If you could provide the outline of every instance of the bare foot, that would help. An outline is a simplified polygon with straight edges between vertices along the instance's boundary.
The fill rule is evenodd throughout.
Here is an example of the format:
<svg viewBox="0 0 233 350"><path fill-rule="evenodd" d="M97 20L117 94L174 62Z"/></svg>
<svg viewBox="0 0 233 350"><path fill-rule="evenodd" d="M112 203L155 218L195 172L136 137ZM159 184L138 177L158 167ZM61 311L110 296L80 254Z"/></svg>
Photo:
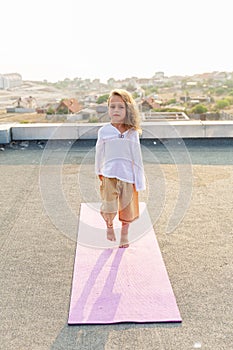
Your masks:
<svg viewBox="0 0 233 350"><path fill-rule="evenodd" d="M111 241L116 241L116 239L113 227L108 227L107 230L107 239Z"/></svg>
<svg viewBox="0 0 233 350"><path fill-rule="evenodd" d="M121 232L121 238L119 248L127 248L129 247L128 232Z"/></svg>
<svg viewBox="0 0 233 350"><path fill-rule="evenodd" d="M121 236L119 248L127 248L129 247L128 234L129 224L127 223L122 223L121 234Z"/></svg>
<svg viewBox="0 0 233 350"><path fill-rule="evenodd" d="M119 248L127 248L129 247L128 234L121 234L120 245L119 243Z"/></svg>

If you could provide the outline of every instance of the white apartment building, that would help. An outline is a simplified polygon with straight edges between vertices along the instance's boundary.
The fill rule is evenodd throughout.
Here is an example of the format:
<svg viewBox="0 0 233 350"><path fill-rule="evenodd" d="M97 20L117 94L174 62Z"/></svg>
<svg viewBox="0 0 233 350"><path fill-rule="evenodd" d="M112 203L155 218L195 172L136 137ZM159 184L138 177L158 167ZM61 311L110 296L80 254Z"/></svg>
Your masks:
<svg viewBox="0 0 233 350"><path fill-rule="evenodd" d="M22 84L22 77L20 74L16 73L11 73L7 74L0 74L0 89L4 90L9 89L23 85Z"/></svg>

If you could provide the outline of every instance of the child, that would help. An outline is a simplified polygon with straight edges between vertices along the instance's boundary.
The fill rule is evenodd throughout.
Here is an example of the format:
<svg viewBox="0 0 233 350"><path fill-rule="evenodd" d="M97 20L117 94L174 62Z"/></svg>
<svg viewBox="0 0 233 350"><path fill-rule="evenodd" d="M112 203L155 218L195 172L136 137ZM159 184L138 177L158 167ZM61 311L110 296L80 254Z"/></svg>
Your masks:
<svg viewBox="0 0 233 350"><path fill-rule="evenodd" d="M96 145L95 166L95 171L101 182L100 189L100 193L102 201L100 212L106 223L107 229L107 239L114 242L116 239L113 226L113 221L118 211L119 219L122 223L121 231L120 248L126 248L129 246L128 235L129 224L139 217L139 208L138 191L145 190L145 179L139 137L141 130L139 125L140 119L139 113L134 100L128 91L121 89L116 89L111 91L108 99L108 111L110 118L110 122L101 127L98 132L98 136Z"/></svg>

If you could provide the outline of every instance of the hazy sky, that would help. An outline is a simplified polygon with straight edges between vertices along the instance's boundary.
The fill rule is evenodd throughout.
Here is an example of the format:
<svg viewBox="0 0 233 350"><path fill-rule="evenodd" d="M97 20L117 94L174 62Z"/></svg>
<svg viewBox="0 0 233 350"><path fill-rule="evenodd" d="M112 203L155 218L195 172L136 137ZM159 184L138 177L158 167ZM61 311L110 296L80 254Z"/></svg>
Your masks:
<svg viewBox="0 0 233 350"><path fill-rule="evenodd" d="M23 79L57 81L67 77L72 79L76 77L93 79L99 77L103 82L110 78L120 79L133 76L149 78L157 71L163 71L168 76L177 74L186 75L205 72L220 71L233 71L233 50L232 41L233 25L231 9L231 0L214 1L210 0L145 0L141 1L129 0L56 0L33 0L7 0L1 6L0 31L1 35L0 48L0 73L18 72L22 74Z"/></svg>

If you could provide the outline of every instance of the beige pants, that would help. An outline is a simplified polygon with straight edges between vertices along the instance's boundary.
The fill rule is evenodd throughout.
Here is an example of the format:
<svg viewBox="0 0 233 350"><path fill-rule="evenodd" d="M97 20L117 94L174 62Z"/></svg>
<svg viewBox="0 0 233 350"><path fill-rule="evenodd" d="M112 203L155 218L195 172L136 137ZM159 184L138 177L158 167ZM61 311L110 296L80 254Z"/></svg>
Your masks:
<svg viewBox="0 0 233 350"><path fill-rule="evenodd" d="M119 180L115 178L110 178L102 177L100 188L100 192L102 201L101 210L101 214L106 222L108 227L111 227L114 219L118 212L119 220L126 223L130 223L139 217L139 208L138 193L135 189L134 184L129 183Z"/></svg>

